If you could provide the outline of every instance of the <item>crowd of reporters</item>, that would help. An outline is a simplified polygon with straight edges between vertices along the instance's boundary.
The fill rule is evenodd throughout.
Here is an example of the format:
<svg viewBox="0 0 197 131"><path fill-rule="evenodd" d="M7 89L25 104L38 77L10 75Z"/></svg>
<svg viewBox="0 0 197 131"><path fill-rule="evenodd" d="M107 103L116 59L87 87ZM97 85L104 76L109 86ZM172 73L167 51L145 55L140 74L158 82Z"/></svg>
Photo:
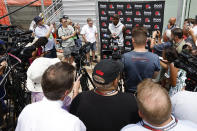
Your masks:
<svg viewBox="0 0 197 131"><path fill-rule="evenodd" d="M197 28L196 30L197 20L186 19L183 28L176 27L176 18L171 17L162 37L160 31L154 31L151 38L148 38L147 31L144 27L134 27L132 30L132 43L134 50L123 54L120 60L105 59L98 62L95 57L97 38L97 29L93 24L91 19L87 19L87 24L80 30L79 24L75 24L73 29L72 21L66 17L60 19L61 24L57 29L52 25L44 25L42 17L37 17L33 20L37 23L33 33L39 38L35 43L36 49L32 54L30 61L31 64L27 72L27 89L32 92L32 103L25 107L19 116L16 131L44 131L42 130L52 131L57 130L82 131L86 130L91 131L125 131L172 130L183 131L188 130L193 131L197 130L197 105L194 100L197 96L196 92L187 91L188 87L185 82L188 78L188 71L175 66L175 60L179 57L182 52L186 52L195 57L197 48L196 49ZM87 66L91 60L89 54L90 48L92 51L92 61L97 63L93 70L92 75L93 82L96 88L89 91L80 92L80 76L75 81L75 68L73 65L73 58L71 54L76 47L81 47L80 33L85 43L90 45L87 55ZM114 15L112 24L109 27L112 37L118 37L120 34L122 43L125 31L125 26L119 20L118 15ZM53 38L52 33L56 33L61 40L61 47L56 50L58 42ZM124 91L122 92L119 87L119 81L121 81L124 77ZM64 57L62 62L57 57L56 51L63 53ZM146 49L147 40L150 40L150 50ZM2 65L2 70L6 66L5 61ZM113 30L118 30L120 33L113 32Z"/></svg>

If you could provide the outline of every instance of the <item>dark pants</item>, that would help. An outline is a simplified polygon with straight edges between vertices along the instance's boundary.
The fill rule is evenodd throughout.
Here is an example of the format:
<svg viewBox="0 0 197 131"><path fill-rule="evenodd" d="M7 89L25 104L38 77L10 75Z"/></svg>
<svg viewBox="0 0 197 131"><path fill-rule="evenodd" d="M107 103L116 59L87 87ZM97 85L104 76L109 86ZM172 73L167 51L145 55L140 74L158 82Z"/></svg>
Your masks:
<svg viewBox="0 0 197 131"><path fill-rule="evenodd" d="M47 52L44 56L44 57L49 58L57 58L56 48L54 46L54 48L48 51Z"/></svg>

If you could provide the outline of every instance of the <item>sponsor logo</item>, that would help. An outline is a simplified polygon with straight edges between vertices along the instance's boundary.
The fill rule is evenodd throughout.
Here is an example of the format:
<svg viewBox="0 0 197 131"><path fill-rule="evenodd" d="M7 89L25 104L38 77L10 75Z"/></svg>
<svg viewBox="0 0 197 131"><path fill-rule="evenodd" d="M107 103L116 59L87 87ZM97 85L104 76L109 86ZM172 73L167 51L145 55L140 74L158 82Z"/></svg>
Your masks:
<svg viewBox="0 0 197 131"><path fill-rule="evenodd" d="M107 46L106 44L105 44L103 44L103 48L105 48L106 50Z"/></svg>
<svg viewBox="0 0 197 131"><path fill-rule="evenodd" d="M100 17L102 21L107 21L107 17L101 17L103 16Z"/></svg>
<svg viewBox="0 0 197 131"><path fill-rule="evenodd" d="M150 4L146 4L145 7L147 9L151 9L151 8Z"/></svg>
<svg viewBox="0 0 197 131"><path fill-rule="evenodd" d="M127 4L127 9L131 9L131 7L132 9L131 4Z"/></svg>
<svg viewBox="0 0 197 131"><path fill-rule="evenodd" d="M163 8L162 4L154 4L154 9L162 9Z"/></svg>
<svg viewBox="0 0 197 131"><path fill-rule="evenodd" d="M134 5L134 8L137 9L142 9L142 5Z"/></svg>
<svg viewBox="0 0 197 131"><path fill-rule="evenodd" d="M125 15L132 15L134 13L131 11L125 11Z"/></svg>
<svg viewBox="0 0 197 131"><path fill-rule="evenodd" d="M126 32L128 35L131 34L131 30L129 29L127 29Z"/></svg>
<svg viewBox="0 0 197 131"><path fill-rule="evenodd" d="M109 57L107 55L103 55L103 58L106 59Z"/></svg>
<svg viewBox="0 0 197 131"><path fill-rule="evenodd" d="M158 29L156 30L160 29L159 25L154 25L154 29Z"/></svg>
<svg viewBox="0 0 197 131"><path fill-rule="evenodd" d="M162 22L161 21L161 18L153 18L153 22L158 23Z"/></svg>
<svg viewBox="0 0 197 131"><path fill-rule="evenodd" d="M123 15L122 11L118 11L118 15Z"/></svg>
<svg viewBox="0 0 197 131"><path fill-rule="evenodd" d="M151 16L152 12L150 11L144 11L144 16Z"/></svg>
<svg viewBox="0 0 197 131"><path fill-rule="evenodd" d="M113 4L110 4L109 7L110 9L114 9L114 8Z"/></svg>
<svg viewBox="0 0 197 131"><path fill-rule="evenodd" d="M125 36L125 39L130 40L132 39L132 36Z"/></svg>
<svg viewBox="0 0 197 131"><path fill-rule="evenodd" d="M107 26L106 22L103 22L101 23L102 27L106 27Z"/></svg>
<svg viewBox="0 0 197 131"><path fill-rule="evenodd" d="M148 29L151 28L151 25L148 25L145 24L142 26Z"/></svg>
<svg viewBox="0 0 197 131"><path fill-rule="evenodd" d="M145 23L149 23L150 21L150 19L149 18L145 18Z"/></svg>
<svg viewBox="0 0 197 131"><path fill-rule="evenodd" d="M136 24L135 27L139 27L139 24Z"/></svg>
<svg viewBox="0 0 197 131"><path fill-rule="evenodd" d="M102 15L106 15L106 13L103 9L101 12Z"/></svg>
<svg viewBox="0 0 197 131"><path fill-rule="evenodd" d="M108 40L104 39L102 39L101 42L107 44L108 42Z"/></svg>
<svg viewBox="0 0 197 131"><path fill-rule="evenodd" d="M130 41L126 41L126 43L124 43L128 46L132 44L131 43Z"/></svg>
<svg viewBox="0 0 197 131"><path fill-rule="evenodd" d="M142 18L134 18L134 22L141 22L142 20Z"/></svg>
<svg viewBox="0 0 197 131"><path fill-rule="evenodd" d="M128 28L132 28L133 25L131 24L125 24L125 27Z"/></svg>
<svg viewBox="0 0 197 131"><path fill-rule="evenodd" d="M161 16L160 11L156 11L155 14L155 16Z"/></svg>
<svg viewBox="0 0 197 131"><path fill-rule="evenodd" d="M105 8L103 9L107 8L107 5L105 5L101 4L100 7L101 8Z"/></svg>
<svg viewBox="0 0 197 131"><path fill-rule="evenodd" d="M141 16L141 12L140 11L136 11L136 15L139 16Z"/></svg>
<svg viewBox="0 0 197 131"><path fill-rule="evenodd" d="M114 20L112 19L114 18L110 17L110 21Z"/></svg>
<svg viewBox="0 0 197 131"><path fill-rule="evenodd" d="M101 28L101 32L107 33L108 30L105 28Z"/></svg>
<svg viewBox="0 0 197 131"><path fill-rule="evenodd" d="M127 22L131 22L132 21L130 17L128 17L127 20Z"/></svg>
<svg viewBox="0 0 197 131"><path fill-rule="evenodd" d="M112 16L115 14L115 11L108 11L108 14Z"/></svg>
<svg viewBox="0 0 197 131"><path fill-rule="evenodd" d="M124 5L117 5L117 9L123 9L124 7Z"/></svg>

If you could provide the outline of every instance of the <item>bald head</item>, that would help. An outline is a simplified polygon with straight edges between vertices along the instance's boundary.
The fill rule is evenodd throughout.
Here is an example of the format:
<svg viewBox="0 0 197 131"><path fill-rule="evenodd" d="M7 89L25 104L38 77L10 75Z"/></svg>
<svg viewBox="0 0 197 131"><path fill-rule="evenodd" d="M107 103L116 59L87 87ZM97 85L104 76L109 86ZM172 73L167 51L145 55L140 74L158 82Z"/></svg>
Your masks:
<svg viewBox="0 0 197 131"><path fill-rule="evenodd" d="M137 95L137 100L142 119L146 120L148 122L153 125L159 125L163 123L169 119L171 115L171 102L169 97L167 91L158 84L155 83L151 80L153 79L146 79L138 85L137 90L138 94Z"/></svg>
<svg viewBox="0 0 197 131"><path fill-rule="evenodd" d="M176 18L175 17L171 17L169 20L170 25L174 25L176 22Z"/></svg>

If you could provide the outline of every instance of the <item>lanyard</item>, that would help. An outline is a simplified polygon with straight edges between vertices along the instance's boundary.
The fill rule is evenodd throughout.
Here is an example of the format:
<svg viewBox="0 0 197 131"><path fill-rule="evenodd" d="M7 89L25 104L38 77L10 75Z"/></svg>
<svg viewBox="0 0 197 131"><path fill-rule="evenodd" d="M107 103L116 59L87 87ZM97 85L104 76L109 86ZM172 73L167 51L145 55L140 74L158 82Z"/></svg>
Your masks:
<svg viewBox="0 0 197 131"><path fill-rule="evenodd" d="M168 131L173 128L177 125L178 120L175 118L175 122L174 122L168 126L164 128L160 129L158 129L151 127L143 122L143 121L140 122L143 127L152 131Z"/></svg>

